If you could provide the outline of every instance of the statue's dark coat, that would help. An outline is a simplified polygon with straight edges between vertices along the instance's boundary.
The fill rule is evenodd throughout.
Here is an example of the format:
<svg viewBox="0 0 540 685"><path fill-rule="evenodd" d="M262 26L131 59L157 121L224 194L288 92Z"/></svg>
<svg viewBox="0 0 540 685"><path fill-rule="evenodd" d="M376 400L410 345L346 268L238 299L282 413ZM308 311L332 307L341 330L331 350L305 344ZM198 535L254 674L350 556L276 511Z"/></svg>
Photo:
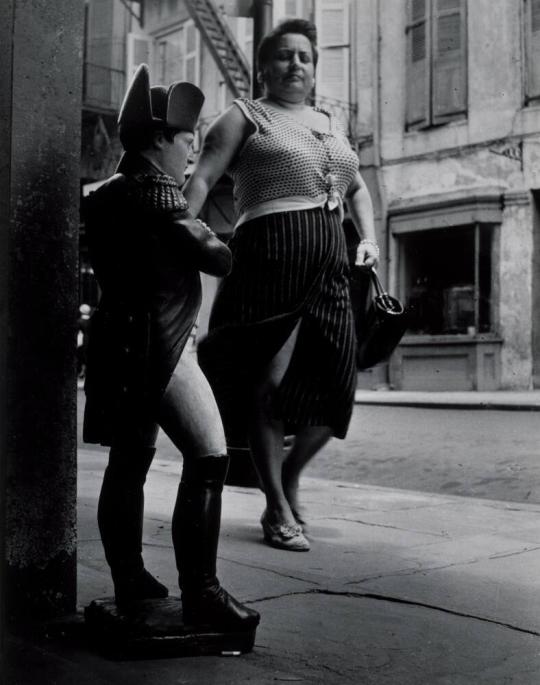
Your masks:
<svg viewBox="0 0 540 685"><path fill-rule="evenodd" d="M119 172L89 196L84 208L84 217L92 265L103 295L90 323L86 383L86 401L83 438L87 442L109 445L116 439L142 440L145 428L155 415L156 405L165 389L195 323L201 300L200 270L220 277L230 270L230 251L205 225L190 217L186 203L174 181L139 155L126 155L120 165Z"/></svg>

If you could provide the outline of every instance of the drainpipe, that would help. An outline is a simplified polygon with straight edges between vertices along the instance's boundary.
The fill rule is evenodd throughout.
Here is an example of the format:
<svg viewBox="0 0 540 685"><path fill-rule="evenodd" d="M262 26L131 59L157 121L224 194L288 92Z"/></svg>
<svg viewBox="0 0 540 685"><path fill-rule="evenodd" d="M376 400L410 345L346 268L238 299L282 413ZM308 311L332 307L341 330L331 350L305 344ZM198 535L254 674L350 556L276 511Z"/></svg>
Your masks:
<svg viewBox="0 0 540 685"><path fill-rule="evenodd" d="M263 91L262 86L258 83L257 74L257 52L258 46L263 36L271 30L273 23L273 0L253 0L253 19L254 23L253 32L252 91L252 97L257 98L263 95Z"/></svg>
<svg viewBox="0 0 540 685"><path fill-rule="evenodd" d="M381 90L382 52L382 32L381 0L374 0L372 17L372 21L375 28L373 38L374 42L373 49L374 56L372 77L374 86L373 141L373 160L378 194L379 198L381 255L382 259L379 267L388 290L394 293L396 285L392 262L393 252L388 227L388 210L382 166L381 143L382 117L382 94ZM389 388L391 384L390 365L387 361L380 369L381 379Z"/></svg>

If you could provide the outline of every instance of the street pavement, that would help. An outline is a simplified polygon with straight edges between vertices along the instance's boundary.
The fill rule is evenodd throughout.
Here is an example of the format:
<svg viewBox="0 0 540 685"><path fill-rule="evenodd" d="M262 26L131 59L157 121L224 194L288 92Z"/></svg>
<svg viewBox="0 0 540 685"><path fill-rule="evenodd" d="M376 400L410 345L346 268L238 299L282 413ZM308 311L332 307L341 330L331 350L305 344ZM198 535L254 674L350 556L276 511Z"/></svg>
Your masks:
<svg viewBox="0 0 540 685"><path fill-rule="evenodd" d="M417 491L494 499L510 502L540 503L540 392L530 393L412 393L370 391L357 393L357 401L346 440L331 440L306 469L306 475L318 478ZM160 433L158 440L158 456L172 461L181 459L179 453L164 434ZM79 427L85 397L79 393ZM83 446L79 433L79 447Z"/></svg>
<svg viewBox="0 0 540 685"><path fill-rule="evenodd" d="M305 473L316 477L426 492L503 500L511 502L540 502L540 411L471 408L406 406L371 404L356 404L348 437L345 441L333 440L312 462Z"/></svg>
<svg viewBox="0 0 540 685"><path fill-rule="evenodd" d="M514 502L540 503L540 392L527 393L415 393L365 391L357 393L357 401L346 440L333 439L316 457L307 468L305 475L324 479L434 493L468 496ZM179 453L161 431L158 440L158 456L172 461L181 459ZM79 391L79 427L81 423L84 395ZM83 446L79 428L79 448Z"/></svg>
<svg viewBox="0 0 540 685"><path fill-rule="evenodd" d="M309 478L304 481L303 495L309 514L312 551L301 554L272 549L264 544L258 520L264 504L259 490L228 486L225 490L218 570L224 586L263 615L252 654L239 657L168 658L159 660L113 661L101 657L82 639L76 642L41 638L13 639L8 685L116 685L180 684L227 685L293 683L401 685L538 685L540 678L540 505L508 503ZM112 593L95 520L97 499L106 456L101 450L79 450L79 606ZM176 580L170 532L170 518L179 478L179 462L157 458L147 480L144 551L147 567L174 591Z"/></svg>

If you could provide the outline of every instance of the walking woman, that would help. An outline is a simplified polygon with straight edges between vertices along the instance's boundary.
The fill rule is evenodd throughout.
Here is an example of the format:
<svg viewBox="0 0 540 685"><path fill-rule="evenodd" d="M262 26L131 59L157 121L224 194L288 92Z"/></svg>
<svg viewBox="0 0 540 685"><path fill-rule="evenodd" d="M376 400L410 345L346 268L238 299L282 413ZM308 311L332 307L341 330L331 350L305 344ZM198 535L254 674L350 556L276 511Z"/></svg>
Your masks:
<svg viewBox="0 0 540 685"><path fill-rule="evenodd" d="M265 541L274 547L303 552L311 546L304 534L305 517L297 496L302 469L333 435L344 439L352 412L356 379L353 321L349 298L347 253L342 225L344 198L361 238L355 262L375 267L378 257L370 195L358 171L359 162L334 116L305 102L313 89L317 57L315 25L299 19L283 22L263 38L258 50L258 71L266 95L258 100L238 99L211 125L195 170L184 191L194 215L199 212L211 188L227 170L233 180L237 227L230 245L233 255L233 270L222 282L213 308L209 335L200 346L200 362L214 389L229 438L237 441L246 433L267 501L261 520ZM285 434L295 434L294 444L286 457L283 447Z"/></svg>
<svg viewBox="0 0 540 685"><path fill-rule="evenodd" d="M137 71L124 100L119 118L120 138L125 150L116 174L90 196L85 216L92 263L103 294L90 324L84 432L84 441L108 445L111 449L98 504L98 521L106 558L111 568L117 604L168 596L168 589L145 569L142 556L143 487L155 450L158 423L183 455L183 470L172 520L172 535L182 597L184 623L195 627L196 631L232 631L242 636L238 648L251 644L260 615L236 601L221 587L215 573L221 510L221 494L228 464L223 428L213 394L193 355L186 345L201 303L200 271L223 277L230 270L230 251L205 224L192 218L180 190L203 98L201 91L191 83L175 83L169 89L159 86L150 88L148 68L143 64Z"/></svg>

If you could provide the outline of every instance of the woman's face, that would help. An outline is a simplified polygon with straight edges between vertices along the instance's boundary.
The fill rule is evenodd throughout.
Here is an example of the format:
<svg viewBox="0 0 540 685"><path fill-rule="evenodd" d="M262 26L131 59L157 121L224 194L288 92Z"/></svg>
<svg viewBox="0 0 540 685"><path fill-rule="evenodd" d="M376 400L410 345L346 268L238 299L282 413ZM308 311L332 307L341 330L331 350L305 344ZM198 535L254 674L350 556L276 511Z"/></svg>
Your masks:
<svg viewBox="0 0 540 685"><path fill-rule="evenodd" d="M308 38L301 34L292 33L280 36L270 60L262 69L264 81L268 94L276 96L282 99L298 102L304 100L313 88L315 67L314 66L311 44Z"/></svg>

